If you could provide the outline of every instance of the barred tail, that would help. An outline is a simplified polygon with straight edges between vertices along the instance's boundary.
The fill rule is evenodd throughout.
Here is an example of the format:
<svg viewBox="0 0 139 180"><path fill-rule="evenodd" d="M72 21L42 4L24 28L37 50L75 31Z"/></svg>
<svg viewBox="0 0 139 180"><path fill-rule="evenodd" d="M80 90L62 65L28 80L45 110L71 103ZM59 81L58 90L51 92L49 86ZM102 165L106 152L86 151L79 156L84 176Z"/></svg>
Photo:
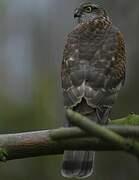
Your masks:
<svg viewBox="0 0 139 180"><path fill-rule="evenodd" d="M62 167L61 172L64 177L68 177L70 178L74 177L79 178L85 178L89 176L93 173L94 162L95 152L93 151L65 151L64 154ZM110 108L103 108L99 109L101 108L97 109L88 114L86 114L86 117L93 121L98 123L101 124L106 124L107 122L110 111ZM78 112L78 107L75 107L77 108L73 110L75 110ZM84 109L81 110L84 112ZM80 110L81 108L81 107L79 107ZM82 107L83 108L83 105Z"/></svg>
<svg viewBox="0 0 139 180"><path fill-rule="evenodd" d="M64 177L68 177L70 178L74 177L81 178L85 178L89 176L93 173L94 160L95 152L93 151L65 151L64 154L62 167L61 172Z"/></svg>

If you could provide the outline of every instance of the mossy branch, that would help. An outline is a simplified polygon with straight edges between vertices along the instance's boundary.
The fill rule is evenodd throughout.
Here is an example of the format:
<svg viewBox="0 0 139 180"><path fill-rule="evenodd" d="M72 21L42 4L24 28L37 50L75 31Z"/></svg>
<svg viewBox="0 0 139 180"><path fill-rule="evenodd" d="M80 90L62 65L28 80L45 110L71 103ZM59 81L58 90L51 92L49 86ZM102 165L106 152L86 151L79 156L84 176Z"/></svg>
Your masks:
<svg viewBox="0 0 139 180"><path fill-rule="evenodd" d="M89 120L89 119L82 115L69 109L67 111L67 116L70 123L79 127L84 130L87 134L94 135L94 133L97 138L100 138L106 141L112 143L110 144L114 144L119 147L120 147L125 151L129 152L139 157L139 142L135 140L127 138L125 138L118 134L106 128L101 126L98 124L94 122Z"/></svg>
<svg viewBox="0 0 139 180"><path fill-rule="evenodd" d="M70 110L66 111L70 121L71 122L79 127L62 128L49 130L30 132L11 134L0 134L0 160L3 161L14 159L46 155L53 154L62 154L64 150L84 150L107 151L111 150L115 151L122 150L129 152L138 156L139 154L139 145L137 141L139 138L139 126L132 126L135 125L139 125L139 116L132 114L127 117L118 120L110 121L109 125L103 126L93 123L89 120L81 115Z"/></svg>
<svg viewBox="0 0 139 180"><path fill-rule="evenodd" d="M126 117L124 117L119 119L113 120L109 120L109 124L122 125L139 125L139 115L133 114L135 113L131 113Z"/></svg>

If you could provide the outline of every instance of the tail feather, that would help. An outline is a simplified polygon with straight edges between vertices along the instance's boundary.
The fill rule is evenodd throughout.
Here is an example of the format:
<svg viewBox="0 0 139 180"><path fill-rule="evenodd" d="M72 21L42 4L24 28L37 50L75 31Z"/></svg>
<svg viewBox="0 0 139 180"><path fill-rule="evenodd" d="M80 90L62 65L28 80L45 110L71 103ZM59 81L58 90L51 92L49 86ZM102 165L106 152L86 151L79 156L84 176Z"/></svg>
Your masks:
<svg viewBox="0 0 139 180"><path fill-rule="evenodd" d="M68 177L70 178L74 177L81 178L85 178L89 176L93 173L93 168L95 152L91 151L65 151L64 154L62 168L61 172L64 177Z"/></svg>
<svg viewBox="0 0 139 180"><path fill-rule="evenodd" d="M68 177L70 178L74 177L79 178L85 178L89 176L93 173L94 162L95 152L93 151L65 151L64 154L62 167L61 172L64 177ZM101 124L106 124L107 122L110 111L111 108L106 107L96 109L92 109L92 113L91 111L89 112L90 108L86 110L90 113L85 114L86 117L95 122ZM75 107L74 111L80 112L81 108L83 108L84 108L83 103L85 102L83 102L81 107L79 105ZM68 126L71 126L69 123Z"/></svg>

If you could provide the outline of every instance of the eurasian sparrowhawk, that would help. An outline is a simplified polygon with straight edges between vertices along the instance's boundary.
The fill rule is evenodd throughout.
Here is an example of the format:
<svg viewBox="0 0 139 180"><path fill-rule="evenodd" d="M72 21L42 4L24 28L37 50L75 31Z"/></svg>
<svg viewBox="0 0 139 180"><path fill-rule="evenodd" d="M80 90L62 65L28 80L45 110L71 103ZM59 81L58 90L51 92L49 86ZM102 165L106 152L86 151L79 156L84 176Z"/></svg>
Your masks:
<svg viewBox="0 0 139 180"><path fill-rule="evenodd" d="M91 120L97 123L103 124L107 123L108 117L114 102L123 83L124 85L126 64L125 59L125 46L123 36L119 30L119 29L112 25L112 22L108 16L106 11L102 8L94 4L90 3L84 3L77 9L75 11L74 17L78 20L78 24L68 36L63 55L62 68L61 74L64 99L64 104L66 108L70 108L78 112L87 117ZM76 177L81 178L89 176L93 171L94 151L64 151L64 157L62 167L62 175L66 177ZM67 125L71 126L70 124Z"/></svg>

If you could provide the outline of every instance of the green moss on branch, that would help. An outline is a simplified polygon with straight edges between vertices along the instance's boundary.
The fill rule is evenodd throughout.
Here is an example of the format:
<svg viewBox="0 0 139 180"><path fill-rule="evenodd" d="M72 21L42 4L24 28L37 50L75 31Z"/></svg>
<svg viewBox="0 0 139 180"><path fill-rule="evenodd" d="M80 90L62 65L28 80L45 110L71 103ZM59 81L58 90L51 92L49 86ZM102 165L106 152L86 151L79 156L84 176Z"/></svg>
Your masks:
<svg viewBox="0 0 139 180"><path fill-rule="evenodd" d="M109 120L109 124L120 125L139 125L139 115L137 115L133 113L130 114L126 117L114 120Z"/></svg>

